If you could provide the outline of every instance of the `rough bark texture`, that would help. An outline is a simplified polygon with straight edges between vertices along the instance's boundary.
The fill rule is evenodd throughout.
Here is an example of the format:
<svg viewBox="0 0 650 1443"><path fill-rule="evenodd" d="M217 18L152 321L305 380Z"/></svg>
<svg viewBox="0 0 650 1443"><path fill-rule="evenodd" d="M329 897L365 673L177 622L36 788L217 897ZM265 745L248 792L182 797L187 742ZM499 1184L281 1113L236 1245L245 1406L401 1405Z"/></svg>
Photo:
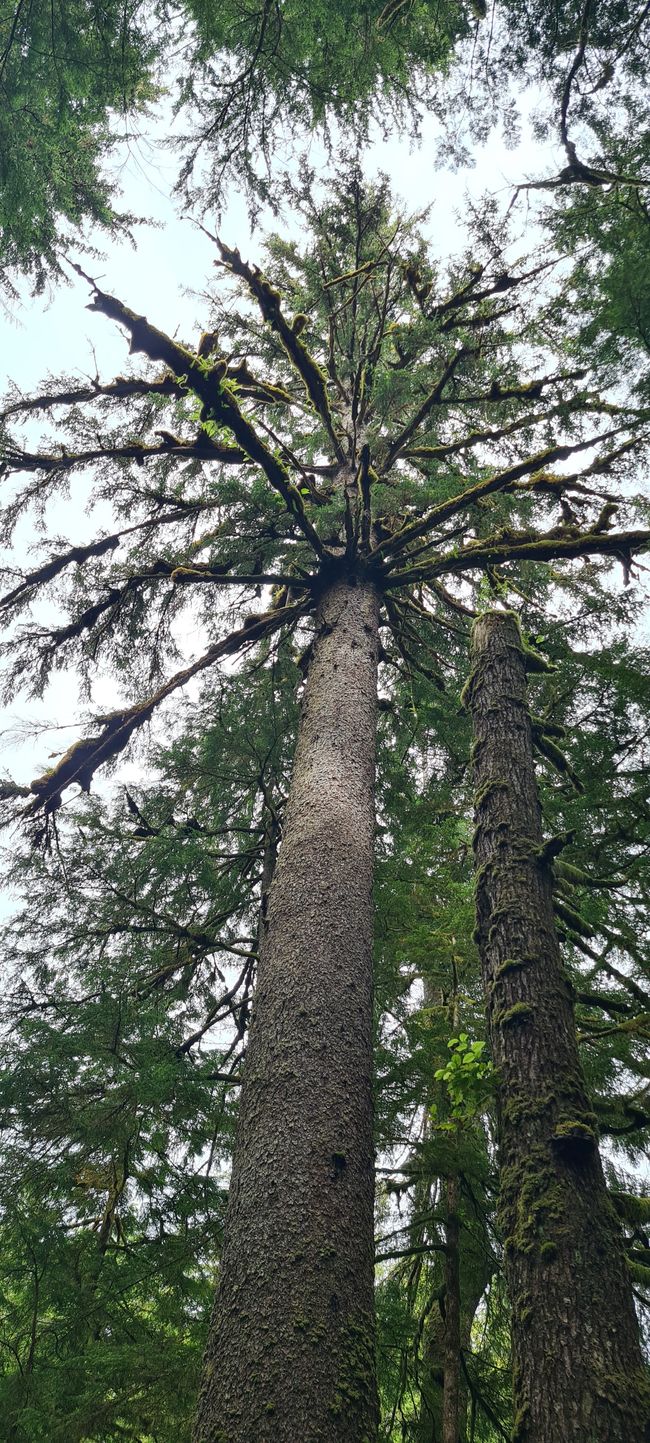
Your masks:
<svg viewBox="0 0 650 1443"><path fill-rule="evenodd" d="M516 1443L638 1443L645 1437L642 1362L632 1296L618 1225L607 1195L590 1108L581 1073L569 985L564 974L554 922L552 869L542 854L541 816L535 780L531 727L526 698L526 669L540 669L523 645L515 616L494 612L478 619L473 636L473 669L465 695L474 723L478 940L481 955L493 1059L500 1073L500 1187L508 1285L512 1304Z"/></svg>
<svg viewBox="0 0 650 1443"><path fill-rule="evenodd" d="M268 904L246 1063L218 1296L208 1347L194 1443L373 1443L377 1428L373 1310L372 985L372 889L378 626L378 595L370 582L353 585L344 577L334 581L319 602L317 636L309 670L284 833Z"/></svg>

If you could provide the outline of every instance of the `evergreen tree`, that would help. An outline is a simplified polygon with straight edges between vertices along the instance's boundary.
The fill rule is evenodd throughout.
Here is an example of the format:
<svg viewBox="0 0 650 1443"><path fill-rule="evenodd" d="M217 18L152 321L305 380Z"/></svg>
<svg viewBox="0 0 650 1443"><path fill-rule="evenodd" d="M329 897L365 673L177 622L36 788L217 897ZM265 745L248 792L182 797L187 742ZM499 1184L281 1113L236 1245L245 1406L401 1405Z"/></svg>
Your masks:
<svg viewBox="0 0 650 1443"><path fill-rule="evenodd" d="M63 795L74 782L87 791L96 769L115 758L172 694L228 656L253 654L262 672L291 635L300 640L307 677L279 863L262 913L259 972L214 1333L209 1344L197 1437L314 1437L374 1437L376 1426L372 1352L371 913L376 674L423 678L434 692L456 673L452 640L486 587L546 595L549 564L567 563L573 594L597 597L602 575L594 560L576 574L571 562L598 557L622 559L628 569L650 534L633 523L644 510L621 489L603 492L601 476L624 474L646 443L646 415L635 398L599 394L596 376L549 355L554 337L541 284L546 260L512 271L489 215L475 240L481 260L464 258L446 275L437 275L413 224L391 215L386 187L364 189L355 173L317 208L308 191L295 196L312 229L305 249L274 241L264 275L220 242L219 261L246 299L218 304L212 328L196 347L182 346L93 284L92 308L122 325L153 368L80 390L67 382L8 408L5 421L65 410L54 441L31 452L17 437L5 442L5 471L35 476L5 509L8 527L33 504L39 507L84 464L97 466L96 501L111 500L116 529L53 555L9 588L3 606L10 620L54 582L68 608L60 626L33 623L10 637L14 676L41 685L52 665L77 657L88 675L102 652L114 662L137 700L91 722L92 730L28 788L5 784L8 803L27 797L23 812L39 845L56 845ZM441 1221L448 1264L457 1248L459 1156L455 1148L433 1173L445 1181ZM163 680L189 597L188 619L208 632L205 652ZM460 1409L451 1356L462 1330L462 1270L455 1263L444 1284L460 1304L449 1329L444 1409ZM267 610L249 613L250 596L274 586ZM470 1076L481 1081L480 1055L462 1046ZM466 1285L466 1332L479 1295ZM454 1100L454 1061L440 1068ZM214 585L236 602L211 604ZM548 513L560 504L563 520L550 526ZM139 828L153 825L134 801ZM611 529L619 505L628 524ZM203 838L190 838L194 861Z"/></svg>
<svg viewBox="0 0 650 1443"><path fill-rule="evenodd" d="M4 1136L2 1167L2 1402L10 1437L17 1439L164 1439L188 1438L223 1226L234 1104L239 1082L256 955L259 889L264 887L276 815L281 813L297 671L290 658L281 653L274 668L255 673L250 691L242 674L209 691L174 744L150 758L161 780L119 792L112 805L90 800L50 854L31 849L14 864L12 885L27 895L24 909L12 924L3 959L3 1032L11 1041L1 1083Z"/></svg>
<svg viewBox="0 0 650 1443"><path fill-rule="evenodd" d="M543 659L523 642L515 617L488 611L476 623L473 642L473 668L466 693L474 724L478 941L484 974L492 1054L500 1073L501 1203L513 1326L515 1437L522 1440L552 1440L560 1429L566 1438L622 1439L641 1435L647 1418L647 1395L632 1296L616 1214L607 1196L592 1113L581 1073L572 1014L570 985L563 972L553 916L552 859L563 850L565 836L544 841L533 765L533 724L544 751L555 754L557 728L550 722L531 723L527 710L526 670L544 669ZM560 917L569 910L559 902Z"/></svg>
<svg viewBox="0 0 650 1443"><path fill-rule="evenodd" d="M371 0L361 8L349 1L271 4L264 0L243 9L231 0L160 0L127 8L108 2L100 12L86 0L51 4L5 0L0 14L2 95L0 201L3 270L24 269L41 284L71 244L79 245L79 223L88 220L113 229L129 223L119 210L119 173L111 161L117 143L145 122L150 103L169 93L182 122L178 188L203 218L208 204L219 207L227 181L244 186L252 197L277 203L277 153L289 133L307 135L316 127L330 143L337 124L360 145L377 119L389 130L418 134L424 114L435 113L444 131L443 151L466 159L468 140L483 140L495 123L516 127L519 89L526 84L540 95L535 129L558 138L566 161L555 176L533 179L564 202L578 188L591 234L603 196L644 217L648 121L645 5L618 1L563 0L551 10L542 0L524 4L519 0L446 0L433 6L422 0Z"/></svg>

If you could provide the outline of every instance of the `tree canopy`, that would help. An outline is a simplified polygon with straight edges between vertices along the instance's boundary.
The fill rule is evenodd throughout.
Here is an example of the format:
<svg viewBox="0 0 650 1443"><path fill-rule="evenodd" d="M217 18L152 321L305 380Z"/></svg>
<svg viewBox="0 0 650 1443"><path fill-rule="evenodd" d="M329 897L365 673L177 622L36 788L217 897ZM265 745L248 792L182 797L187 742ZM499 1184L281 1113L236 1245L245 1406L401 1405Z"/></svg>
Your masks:
<svg viewBox="0 0 650 1443"><path fill-rule="evenodd" d="M597 195L614 184L633 202L647 179L647 98L644 83L645 5L568 0L553 7L498 0L491 6L455 0L433 6L423 0L366 3L249 5L190 0L97 8L79 0L73 6L5 2L3 10L1 172L2 264L10 277L15 268L28 270L40 283L71 245L79 245L79 226L86 220L110 227L127 222L119 210L119 171L112 159L119 144L146 123L146 111L161 95L172 98L178 114L179 186L186 200L217 209L227 183L237 182L272 204L277 200L277 157L292 136L339 125L362 141L372 123L414 132L429 112L441 122L446 150L467 157L466 139L484 137L495 123L516 124L517 98L525 84L538 86L537 130L556 135L567 161L555 177L531 177L535 184L562 190L577 183Z"/></svg>
<svg viewBox="0 0 650 1443"><path fill-rule="evenodd" d="M0 780L16 914L3 939L0 1195L0 1397L11 1443L282 1443L340 1434L339 1443L556 1443L551 1411L563 1405L567 1440L619 1443L637 1434L645 1397L632 1301L647 1328L650 1239L639 1164L648 1146L650 661L644 627L650 520L645 477L650 436L647 4L642 0L492 0L251 1L135 0L129 5L0 0L0 272L8 296L23 273L38 290L74 269L86 287L93 324L125 338L121 375L51 375L26 396L15 387L0 405L1 615L6 697L43 696L57 671L74 678L84 698L77 739L60 755L36 755L33 781ZM215 280L204 295L203 334L167 333L101 282L101 247L143 217L122 214L120 166L129 146L163 119L176 160L175 198L214 244ZM367 180L363 146L377 134L432 140L438 166L466 164L497 126L513 141L535 95L529 129L552 157L502 197L466 203L464 251L436 261L425 210L408 215L382 176ZM277 220L255 265L237 236L216 233L232 186ZM372 1318L371 984L374 972L375 1330ZM563 1349L555 1396L538 1394L550 1348ZM325 181L305 158L314 135L330 165ZM110 685L110 710L95 700L97 679ZM374 967L370 897L374 854Z"/></svg>
<svg viewBox="0 0 650 1443"><path fill-rule="evenodd" d="M262 272L223 241L215 241L218 281L201 340L173 340L89 279L92 310L124 330L134 357L121 376L84 385L61 377L32 397L10 397L4 412L5 539L22 516L42 517L58 491L79 483L95 526L81 545L50 534L29 569L13 564L3 599L10 685L41 690L53 667L74 664L88 681L102 661L120 681L121 699L109 716L89 714L82 739L28 788L3 784L5 808L22 813L35 843L15 864L26 902L7 961L5 1024L14 1042L2 1085L8 1119L3 1226L12 1273L3 1302L4 1387L15 1438L186 1438L223 1216L223 1191L258 950L259 911L283 819L303 676L309 665L314 607L342 557L381 589L377 980L379 1349L383 1439L423 1438L440 1408L450 1177L460 1179L458 1260L463 1381L474 1438L491 1443L510 1429L507 1314L495 1213L493 1077L485 1053L473 914L468 723L460 708L471 619L488 604L514 606L529 641L545 828L568 843L556 857L556 901L589 1079L603 1131L623 1150L611 1170L638 1294L647 1287L647 1238L635 1178L624 1170L647 1138L647 655L629 639L650 532L637 474L649 436L643 381L617 352L578 354L562 323L574 282L549 251L514 264L494 212L476 217L471 250L447 267L434 266L415 220L395 212L385 182L368 187L354 170L318 198L310 177L291 199L306 221L303 244L270 238ZM173 735L148 758L155 773L110 800L73 800L136 737L143 744L152 717Z"/></svg>

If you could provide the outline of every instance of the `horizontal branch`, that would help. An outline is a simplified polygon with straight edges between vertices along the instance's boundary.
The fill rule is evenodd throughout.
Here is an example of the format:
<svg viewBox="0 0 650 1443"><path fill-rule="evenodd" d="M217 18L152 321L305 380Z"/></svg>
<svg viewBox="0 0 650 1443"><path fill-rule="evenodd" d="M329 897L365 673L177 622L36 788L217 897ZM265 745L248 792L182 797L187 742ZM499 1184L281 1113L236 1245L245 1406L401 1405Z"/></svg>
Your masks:
<svg viewBox="0 0 650 1443"><path fill-rule="evenodd" d="M148 445L138 441L130 441L123 444L97 446L86 451L70 452L63 448L57 454L31 453L15 448L6 448L0 457L0 474L16 472L40 472L47 474L68 471L79 466L88 465L98 461L131 459L140 465L149 459L171 454L185 458L218 461L225 464L244 464L249 458L241 448L221 445L211 440L206 433L201 432L195 441L184 441L168 433L159 433L163 438L158 444Z"/></svg>
<svg viewBox="0 0 650 1443"><path fill-rule="evenodd" d="M312 579L308 577L299 578L293 573L276 573L256 572L248 574L237 574L225 572L220 568L211 567L207 564L196 563L188 566L173 566L170 570L171 580L177 584L208 583L239 586L255 586L266 585L290 587L295 590L309 590L312 585Z"/></svg>
<svg viewBox="0 0 650 1443"><path fill-rule="evenodd" d="M482 289L476 289L485 274L485 267L477 267L463 287L446 300L435 305L425 312L428 320L435 320L453 310L468 304L476 304L495 295L504 293L523 284L527 281L536 277L550 268L557 265L557 257L553 256L527 272L514 275L504 272L497 276Z"/></svg>
<svg viewBox="0 0 650 1443"><path fill-rule="evenodd" d="M70 565L80 565L92 558L96 558L117 549L125 538L143 530L153 530L165 524L186 520L191 512L184 506L182 510L163 513L90 543L73 547L50 560L24 576L21 582L10 591L0 597L0 610L7 608L26 593L52 580ZM198 512L206 508L198 501L194 509ZM174 568L169 565L168 572Z"/></svg>
<svg viewBox="0 0 650 1443"><path fill-rule="evenodd" d="M650 548L650 529L617 533L594 532L562 537L552 533L531 538L525 534L509 533L507 540L503 533L498 533L495 537L473 542L456 552L426 566L393 573L384 580L384 587L406 586L441 575L467 571L475 568L523 560L538 561L571 560L585 555L600 554L628 561L633 553Z"/></svg>
<svg viewBox="0 0 650 1443"><path fill-rule="evenodd" d="M409 523L393 534L377 548L376 554L389 557L402 549L410 542L426 534L431 528L439 526L465 509L493 494L512 490L517 482L530 473L542 472L545 467L558 461L562 461L579 452L589 449L627 429L626 425L620 425L589 439L565 445L556 445L516 463L502 471L496 473L446 501L433 507L423 516ZM592 473L598 462L594 463L581 474L585 477ZM635 444L641 444L642 438L636 438Z"/></svg>
<svg viewBox="0 0 650 1443"><path fill-rule="evenodd" d="M614 405L578 394L568 401L563 401L540 411L529 412L500 427L487 427L482 430L473 430L455 441L438 445L424 445L407 448L403 455L410 460L440 460L464 450L480 445L486 445L525 430L547 422L557 417L575 413L619 415L648 418L648 410Z"/></svg>
<svg viewBox="0 0 650 1443"><path fill-rule="evenodd" d="M2 420L18 414L50 409L62 405L74 405L95 400L102 397L125 399L153 394L174 397L180 397L186 392L172 374L157 379L135 378L117 376L113 382L104 383L94 380L87 386L38 395L34 397L23 397L5 407L0 413Z"/></svg>
<svg viewBox="0 0 650 1443"><path fill-rule="evenodd" d="M424 1255L436 1252L445 1254L448 1250L446 1244L442 1243L428 1243L416 1245L400 1250L393 1250L383 1253L377 1253L375 1260L377 1264L388 1261Z"/></svg>

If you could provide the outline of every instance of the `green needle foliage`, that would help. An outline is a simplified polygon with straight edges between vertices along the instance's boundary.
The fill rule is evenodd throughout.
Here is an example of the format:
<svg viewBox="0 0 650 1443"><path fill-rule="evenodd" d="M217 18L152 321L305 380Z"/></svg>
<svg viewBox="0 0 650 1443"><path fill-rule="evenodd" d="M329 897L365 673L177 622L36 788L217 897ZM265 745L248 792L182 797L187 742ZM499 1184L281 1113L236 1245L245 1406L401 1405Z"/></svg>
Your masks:
<svg viewBox="0 0 650 1443"><path fill-rule="evenodd" d="M3 268L25 268L38 282L55 263L60 239L68 245L81 221L90 220L109 227L120 223L113 204L113 186L101 172L117 135L111 117L134 115L155 93L151 70L160 49L142 5L125 6L112 0L100 7L83 0L31 0L4 0L0 8L0 258Z"/></svg>
<svg viewBox="0 0 650 1443"><path fill-rule="evenodd" d="M221 1240L232 1122L255 965L257 917L267 841L284 792L287 738L293 727L294 665L286 657L247 686L245 675L211 695L172 748L151 758L162 779L144 792L123 789L112 806L88 805L53 857L31 852L18 863L13 884L42 892L49 900L37 913L28 905L13 925L11 951L5 955L3 1027L13 1040L0 1085L2 1115L8 1130L2 1157L3 1335L0 1394L15 1439L188 1439Z"/></svg>
<svg viewBox="0 0 650 1443"><path fill-rule="evenodd" d="M15 1443L62 1438L161 1443L186 1438L218 1257L234 1108L255 971L258 924L279 838L315 605L340 557L383 591L377 866L377 1075L379 1359L384 1443L425 1442L440 1409L452 1199L457 1188L461 1380L470 1436L487 1443L509 1435L508 1327L495 1218L494 1124L473 916L468 720L460 708L471 620L495 599L518 610L525 634L556 664L532 677L546 833L555 845L558 909L596 1108L618 1152L617 1193L636 1194L626 1169L647 1139L647 770L650 700L645 652L626 640L639 613L638 557L648 547L647 503L635 493L635 464L645 456L647 417L632 378L567 358L555 314L562 286L543 254L515 268L491 214L477 218L473 250L446 270L433 266L415 222L394 214L386 186L364 187L355 172L317 203L308 185L292 197L310 229L303 247L272 239L263 275L223 244L210 330L194 345L177 343L93 284L93 309L124 328L142 365L84 388L64 377L33 398L10 398L4 412L4 469L15 485L4 511L5 540L20 517L37 515L69 486L90 505L89 537L74 544L50 535L27 572L12 568L3 600L10 685L41 691L56 666L74 666L89 686L103 664L123 699L109 715L87 717L82 739L28 787L2 784L8 815L23 814L35 846L15 863L25 903L7 951L3 1025L11 1042L0 1088L7 1125L1 1227L12 1269L2 1302L2 1380ZM74 798L136 738L153 773L109 802ZM620 1201L638 1296L644 1295L645 1225L634 1201ZM466 1035L472 1085L449 1095L450 1039ZM152 718L167 745L143 752Z"/></svg>
<svg viewBox="0 0 650 1443"><path fill-rule="evenodd" d="M207 207L218 207L227 181L242 185L254 199L277 204L277 155L286 151L288 135L307 137L315 127L336 150L341 126L349 141L360 145L375 121L387 132L417 135L424 115L434 113L442 128L442 155L468 159L468 141L485 138L496 122L515 134L521 86L532 85L541 97L535 123L539 134L557 136L566 161L555 176L533 180L554 192L562 205L577 186L591 216L610 187L631 204L648 183L646 142L627 139L648 134L644 4L566 0L550 8L543 1L497 0L491 8L475 0L370 0L362 6L342 0L333 3L260 0L244 8L233 0L159 0L127 6L17 0L4 0L0 12L0 212L3 274L23 268L41 285L70 245L79 246L79 224L87 220L111 229L127 223L119 208L119 171L113 160L116 143L139 134L151 102L162 95L179 118L179 191L204 217Z"/></svg>

